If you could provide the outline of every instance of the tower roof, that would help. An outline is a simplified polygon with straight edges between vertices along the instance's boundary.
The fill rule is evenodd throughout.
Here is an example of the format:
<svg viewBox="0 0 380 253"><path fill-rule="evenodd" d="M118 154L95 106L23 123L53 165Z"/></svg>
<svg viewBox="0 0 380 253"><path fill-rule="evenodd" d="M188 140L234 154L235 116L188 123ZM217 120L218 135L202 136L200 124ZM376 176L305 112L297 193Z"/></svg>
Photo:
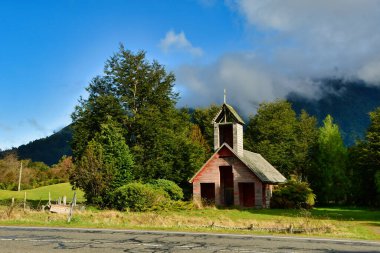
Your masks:
<svg viewBox="0 0 380 253"><path fill-rule="evenodd" d="M216 123L230 122L232 120L243 125L245 124L243 120L232 106L227 104L228 103L223 103L223 104L220 110L217 114L212 121L213 124Z"/></svg>

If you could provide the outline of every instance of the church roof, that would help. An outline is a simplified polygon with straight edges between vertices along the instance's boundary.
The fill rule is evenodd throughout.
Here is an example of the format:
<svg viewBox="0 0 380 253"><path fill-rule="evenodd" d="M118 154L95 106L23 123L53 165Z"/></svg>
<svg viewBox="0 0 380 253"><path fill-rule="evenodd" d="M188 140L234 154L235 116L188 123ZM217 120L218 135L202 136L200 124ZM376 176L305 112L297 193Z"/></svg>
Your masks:
<svg viewBox="0 0 380 253"><path fill-rule="evenodd" d="M223 114L228 114L232 116L236 122L237 121L239 123L244 125L245 124L241 117L239 115L236 111L232 106L227 104L228 103L223 103L223 104L220 110L217 114L212 121L212 123L220 123L219 121L224 117L222 116L228 116Z"/></svg>
<svg viewBox="0 0 380 253"><path fill-rule="evenodd" d="M259 154L250 151L244 150L243 156L237 154L228 144L224 143L221 147L216 150L216 151L211 157L201 168L189 181L191 184L195 178L214 157L220 150L224 147L228 148L237 158L247 166L247 168L251 170L262 182L267 183L274 183L272 184L281 183L286 182L286 178L275 168Z"/></svg>
<svg viewBox="0 0 380 253"><path fill-rule="evenodd" d="M260 178L261 181L266 182L272 182L281 183L286 181L286 178L276 169L266 160L260 155L260 154L245 150L243 152L243 157L239 157L242 161L256 176Z"/></svg>

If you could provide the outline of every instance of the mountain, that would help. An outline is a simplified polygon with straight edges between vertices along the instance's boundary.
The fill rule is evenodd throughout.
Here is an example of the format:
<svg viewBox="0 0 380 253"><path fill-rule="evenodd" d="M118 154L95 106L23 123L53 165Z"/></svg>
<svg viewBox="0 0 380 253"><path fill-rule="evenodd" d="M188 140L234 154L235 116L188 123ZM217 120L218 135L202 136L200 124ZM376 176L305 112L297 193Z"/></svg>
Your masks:
<svg viewBox="0 0 380 253"><path fill-rule="evenodd" d="M326 79L321 81L322 96L317 99L306 98L296 93L291 93L287 96L287 100L291 102L295 111L298 113L304 108L308 113L317 117L319 123L322 124L323 119L329 114L333 117L335 122L339 125L344 142L348 146L353 145L357 139L363 138L370 121L368 113L380 106L380 87L371 86L361 81L349 81L338 79Z"/></svg>
<svg viewBox="0 0 380 253"><path fill-rule="evenodd" d="M3 155L10 152L16 152L20 159L30 159L34 161L41 161L50 166L57 163L63 155L71 155L72 151L70 146L70 142L72 138L72 131L70 126L66 126L66 127L48 137L36 140L29 143L25 145L22 145L17 148L15 148L1 152L2 156Z"/></svg>
<svg viewBox="0 0 380 253"><path fill-rule="evenodd" d="M380 106L380 87L370 86L363 82L359 81L348 81L337 79L326 79L321 81L321 89L323 95L318 98L307 98L295 92L291 93L287 96L287 100L291 102L294 110L298 113L304 108L308 113L317 117L319 124L323 124L321 123L328 113L334 118L335 122L339 125L344 141L347 146L354 144L356 139L363 138L366 130L370 122L368 112L373 111L375 108ZM72 138L72 129L68 126L48 137L33 141L27 144L11 150L4 151L0 154L4 155L8 152L17 152L18 156L23 159L31 159L34 161L41 161L49 165L56 164L63 155L71 155L72 151L70 146L70 142Z"/></svg>

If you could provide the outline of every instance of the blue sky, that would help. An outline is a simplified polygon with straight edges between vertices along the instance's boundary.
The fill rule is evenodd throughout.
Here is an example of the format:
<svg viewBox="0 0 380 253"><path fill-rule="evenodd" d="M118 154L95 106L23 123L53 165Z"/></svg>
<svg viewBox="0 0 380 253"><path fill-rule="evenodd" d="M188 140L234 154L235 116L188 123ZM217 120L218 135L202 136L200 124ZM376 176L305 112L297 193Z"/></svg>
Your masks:
<svg viewBox="0 0 380 253"><path fill-rule="evenodd" d="M311 97L320 97L318 85L313 82L314 78L334 75L362 79L373 85L377 85L380 78L380 36L375 33L380 23L379 4L375 1L361 1L341 0L304 4L305 1L223 0L143 0L139 1L115 0L102 1L98 0L32 1L2 0L0 4L0 149L15 147L49 135L70 123L70 116L80 96L87 96L84 89L92 78L102 74L104 63L118 48L120 42L132 51L145 50L149 59L156 59L177 75L176 87L182 94L178 105L201 106L222 102L223 88L227 88L229 101L240 108L246 114L254 112L257 103L283 97L290 91L296 91Z"/></svg>

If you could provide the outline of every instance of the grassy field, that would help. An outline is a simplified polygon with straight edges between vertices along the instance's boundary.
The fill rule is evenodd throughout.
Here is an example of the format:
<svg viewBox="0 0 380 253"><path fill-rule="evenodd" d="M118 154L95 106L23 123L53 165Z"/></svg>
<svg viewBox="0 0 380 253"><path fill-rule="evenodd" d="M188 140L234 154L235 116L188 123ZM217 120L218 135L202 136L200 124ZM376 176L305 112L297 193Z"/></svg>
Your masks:
<svg viewBox="0 0 380 253"><path fill-rule="evenodd" d="M356 208L316 208L310 211L302 210L259 209L223 209L211 208L187 210L161 211L140 213L134 212L121 212L110 210L98 210L94 208L88 207L83 211L75 211L71 224L66 222L68 216L39 211L31 209L25 211L20 206L11 210L9 205L9 198L14 197L22 200L25 193L21 192L0 191L0 200L8 202L0 207L0 225L54 226L126 229L141 229L206 232L250 234L285 234L289 227L306 229L306 232L295 235L335 238L345 238L371 240L380 240L380 211ZM53 200L61 196L66 195L70 201L73 193L69 184L60 184L27 191L28 203L39 201L41 203L47 201L49 191ZM84 201L83 192L77 191L79 201ZM285 229L281 232L267 231L268 228Z"/></svg>
<svg viewBox="0 0 380 253"><path fill-rule="evenodd" d="M17 200L23 200L26 191L27 197L27 201L37 202L35 201L47 202L49 198L49 191L51 196L51 200L57 200L59 197L66 196L68 201L72 199L74 192L71 187L70 183L60 183L62 184L57 184L38 188L29 190L21 191L20 192L14 191L0 190L0 202L8 201L13 198ZM77 202L84 202L85 200L83 191L77 190Z"/></svg>

